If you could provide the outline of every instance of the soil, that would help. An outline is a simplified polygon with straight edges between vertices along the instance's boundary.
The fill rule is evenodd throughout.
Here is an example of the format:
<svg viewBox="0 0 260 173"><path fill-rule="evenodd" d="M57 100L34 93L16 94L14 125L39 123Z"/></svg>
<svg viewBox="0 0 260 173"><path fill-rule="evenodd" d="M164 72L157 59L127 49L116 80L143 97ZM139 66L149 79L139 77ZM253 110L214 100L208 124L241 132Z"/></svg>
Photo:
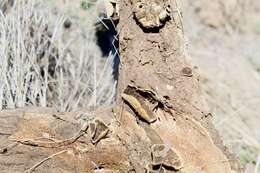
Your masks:
<svg viewBox="0 0 260 173"><path fill-rule="evenodd" d="M193 64L197 66L199 71L203 98L207 106L207 111L212 113L213 123L219 132L226 146L241 159L244 166L248 167L246 172L250 173L255 171L254 170L259 151L259 140L260 135L259 124L259 113L260 109L259 104L259 87L260 82L259 71L259 50L260 39L258 23L259 23L259 1L255 0L246 1L236 0L226 0L214 1L200 0L196 2L189 0L179 2L183 10L185 36L187 36L189 53ZM254 142L248 142L248 138L252 139Z"/></svg>

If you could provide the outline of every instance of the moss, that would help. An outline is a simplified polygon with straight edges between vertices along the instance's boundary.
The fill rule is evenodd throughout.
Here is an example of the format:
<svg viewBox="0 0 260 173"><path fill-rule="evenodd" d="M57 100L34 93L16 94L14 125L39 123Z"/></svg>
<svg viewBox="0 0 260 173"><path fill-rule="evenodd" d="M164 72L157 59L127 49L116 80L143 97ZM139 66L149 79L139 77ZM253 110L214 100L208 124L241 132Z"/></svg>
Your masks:
<svg viewBox="0 0 260 173"><path fill-rule="evenodd" d="M91 7L91 3L87 0L82 0L81 3L81 7L83 10L87 10Z"/></svg>
<svg viewBox="0 0 260 173"><path fill-rule="evenodd" d="M244 165L248 164L249 163L255 164L256 163L255 159L253 155L250 151L246 150L242 150L239 155L241 163Z"/></svg>

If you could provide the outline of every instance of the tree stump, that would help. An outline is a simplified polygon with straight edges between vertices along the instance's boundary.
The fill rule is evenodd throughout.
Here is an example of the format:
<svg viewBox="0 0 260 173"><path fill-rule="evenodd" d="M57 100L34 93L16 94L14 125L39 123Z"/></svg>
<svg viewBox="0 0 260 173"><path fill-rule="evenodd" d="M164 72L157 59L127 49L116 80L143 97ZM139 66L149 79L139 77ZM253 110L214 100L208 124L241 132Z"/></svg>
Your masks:
<svg viewBox="0 0 260 173"><path fill-rule="evenodd" d="M157 172L200 173L232 173L237 160L232 160L224 154L221 143L212 126L210 114L203 111L199 93L199 76L194 68L187 61L187 53L183 36L180 16L175 2L170 0L121 0L120 5L120 21L118 26L119 36L119 44L121 63L117 99L117 104L109 108L101 108L92 112L58 113L51 110L37 108L28 110L1 111L0 116L0 135L1 139L0 146L0 167L3 172L95 172L149 173ZM80 116L83 122L77 120Z"/></svg>

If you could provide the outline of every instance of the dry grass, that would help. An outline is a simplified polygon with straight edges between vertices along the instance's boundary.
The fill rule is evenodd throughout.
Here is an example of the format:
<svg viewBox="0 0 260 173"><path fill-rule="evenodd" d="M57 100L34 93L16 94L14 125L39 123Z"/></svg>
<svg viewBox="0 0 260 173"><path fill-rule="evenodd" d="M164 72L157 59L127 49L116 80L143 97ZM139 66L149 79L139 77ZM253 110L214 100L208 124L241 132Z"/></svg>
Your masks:
<svg viewBox="0 0 260 173"><path fill-rule="evenodd" d="M116 83L113 78L112 74L113 70L113 60L115 55L110 54L109 58L103 58L100 51L95 42L94 28L91 23L83 26L79 24L72 32L73 34L68 33L63 27L63 24L66 19L63 14L54 14L44 5L44 1L38 0L32 0L28 1L16 1L13 7L8 13L4 14L0 11L0 57L1 61L0 68L0 109L25 107L28 106L51 106L56 108L60 111L73 111L82 108L89 108L113 103L115 92Z"/></svg>

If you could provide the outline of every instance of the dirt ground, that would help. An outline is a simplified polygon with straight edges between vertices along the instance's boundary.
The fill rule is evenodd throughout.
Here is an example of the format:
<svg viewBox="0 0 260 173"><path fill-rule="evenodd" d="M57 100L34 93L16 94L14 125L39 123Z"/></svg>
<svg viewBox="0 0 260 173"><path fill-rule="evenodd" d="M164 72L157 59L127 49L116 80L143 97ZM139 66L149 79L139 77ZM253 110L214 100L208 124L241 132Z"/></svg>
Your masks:
<svg viewBox="0 0 260 173"><path fill-rule="evenodd" d="M260 20L259 1L255 0L245 1L234 0L222 1L212 1L202 0L194 2L189 0L180 2L183 12L185 33L187 37L189 50L193 64L199 67L200 79L202 86L202 93L208 106L208 111L212 113L214 124L220 133L225 144L231 150L240 158L243 165L246 165L248 173L254 172L255 165L260 152L259 148L260 136L260 121L259 114L260 92L259 88L260 80L259 72L260 58L259 50L260 40L260 31L259 24Z"/></svg>

